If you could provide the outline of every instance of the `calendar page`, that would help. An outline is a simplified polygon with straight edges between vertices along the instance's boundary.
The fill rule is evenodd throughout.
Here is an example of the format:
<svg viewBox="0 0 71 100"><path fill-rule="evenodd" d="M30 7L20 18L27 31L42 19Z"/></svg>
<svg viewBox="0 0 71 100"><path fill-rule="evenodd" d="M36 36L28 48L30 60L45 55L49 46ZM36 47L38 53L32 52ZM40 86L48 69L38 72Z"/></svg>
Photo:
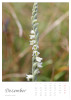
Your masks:
<svg viewBox="0 0 71 100"><path fill-rule="evenodd" d="M70 43L71 43L70 35L71 29L70 30L71 18L71 1L69 0L42 0L25 0L27 1L19 0L0 0L0 10L1 14L0 19L0 28L1 26L0 35L0 48L1 46L0 52L1 50L0 63L1 67L0 68L0 96L1 100L6 100L4 99L10 100L14 99L13 100L17 99L18 100L22 99L27 100L39 99L44 100L71 100L71 68L71 64L70 59L71 55L70 51L71 47Z"/></svg>

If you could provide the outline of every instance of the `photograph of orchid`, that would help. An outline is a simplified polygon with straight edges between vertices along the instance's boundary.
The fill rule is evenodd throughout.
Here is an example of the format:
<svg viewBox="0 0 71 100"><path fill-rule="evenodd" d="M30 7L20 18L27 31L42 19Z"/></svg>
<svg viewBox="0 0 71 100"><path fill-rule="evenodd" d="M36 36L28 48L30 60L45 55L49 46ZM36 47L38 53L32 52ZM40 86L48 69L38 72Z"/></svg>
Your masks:
<svg viewBox="0 0 71 100"><path fill-rule="evenodd" d="M32 50L33 50L32 59L32 75L27 75L27 77L26 77L28 81L31 79L33 80L31 81L37 81L37 75L39 72L39 68L42 68L42 61L41 63L42 58L39 57L39 53L40 54L38 51L39 47L39 35L38 28L37 17L38 7L38 3L34 3L32 11L32 15L31 20L32 18L32 24L33 30L31 30L30 40L31 39L33 40L30 41L30 45L33 45Z"/></svg>
<svg viewBox="0 0 71 100"><path fill-rule="evenodd" d="M25 81L29 82L52 81L69 81L69 4L67 3L39 3L33 2L35 3L2 3L2 81Z"/></svg>

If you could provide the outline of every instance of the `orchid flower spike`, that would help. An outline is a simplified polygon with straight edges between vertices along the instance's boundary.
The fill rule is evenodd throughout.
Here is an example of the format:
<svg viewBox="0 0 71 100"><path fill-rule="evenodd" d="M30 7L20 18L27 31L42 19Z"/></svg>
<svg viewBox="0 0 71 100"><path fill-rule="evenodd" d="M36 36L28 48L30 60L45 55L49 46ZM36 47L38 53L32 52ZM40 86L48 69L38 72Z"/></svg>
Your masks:
<svg viewBox="0 0 71 100"><path fill-rule="evenodd" d="M27 81L31 81L29 80L32 79L32 81L37 81L37 74L40 72L39 69L40 68L44 67L42 65L42 61L41 63L42 59L42 58L39 57L40 52L38 51L39 47L38 43L39 45L39 37L38 26L37 17L38 7L38 3L34 3L32 11L32 18L31 16L32 24L32 29L30 33L31 33L30 36L31 42L30 40L30 45L32 45L33 54L32 55L32 75L28 75L26 76L27 80Z"/></svg>

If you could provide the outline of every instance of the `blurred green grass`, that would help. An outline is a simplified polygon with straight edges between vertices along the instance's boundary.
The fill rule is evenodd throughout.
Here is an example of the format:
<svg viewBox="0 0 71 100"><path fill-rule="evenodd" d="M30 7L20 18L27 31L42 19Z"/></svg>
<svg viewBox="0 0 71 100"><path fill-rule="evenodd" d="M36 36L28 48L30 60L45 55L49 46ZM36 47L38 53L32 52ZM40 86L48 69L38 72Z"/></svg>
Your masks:
<svg viewBox="0 0 71 100"><path fill-rule="evenodd" d="M31 21L32 9L33 3L12 3L6 4L8 3L3 3L2 6L2 24L3 28L2 37L2 65L3 81L26 81L25 77L11 77L3 78L8 74L12 74L16 73L21 74L26 74L31 73L32 62L31 57L32 59L32 50L30 49L25 55L20 58L18 55L21 55L19 54L26 51L24 50L31 46L29 46L29 37L30 31L32 28ZM69 36L69 18L67 17L64 21L60 22L62 23L60 24L47 34L42 41L42 42L38 43L40 44L39 52L40 50L40 57L44 58L43 59L43 67L44 68L40 69L40 73L38 76L38 80L36 81L68 81L69 75L69 69L68 71L69 63L68 64L69 56L68 48ZM39 3L38 6L38 13L39 31L41 37L41 34L44 34L44 31L55 21L63 15L68 11L69 11L69 4L67 3ZM16 22L13 17L10 11L9 7L11 7L15 13L18 19L21 24L23 31L23 36L21 37L19 37L19 30L17 26ZM8 20L8 25L6 24L7 22Z"/></svg>

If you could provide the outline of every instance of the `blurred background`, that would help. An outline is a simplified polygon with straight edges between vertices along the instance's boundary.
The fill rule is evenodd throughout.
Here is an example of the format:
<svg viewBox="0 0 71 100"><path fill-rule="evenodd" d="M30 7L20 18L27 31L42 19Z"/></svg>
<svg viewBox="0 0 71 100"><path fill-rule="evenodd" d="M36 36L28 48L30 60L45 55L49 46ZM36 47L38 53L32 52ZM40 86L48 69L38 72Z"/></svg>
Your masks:
<svg viewBox="0 0 71 100"><path fill-rule="evenodd" d="M38 27L40 35L39 42L39 47L40 57L44 58L43 59L43 68L40 69L40 74L39 72L37 81L68 81L69 79L69 12L68 14L69 8L69 4L67 3L38 3L38 17L39 27ZM3 3L2 6L2 80L5 81L27 81L25 77L26 74L30 74L32 69L32 49L30 45L29 44L29 35L32 28L31 22L32 10L33 3Z"/></svg>

